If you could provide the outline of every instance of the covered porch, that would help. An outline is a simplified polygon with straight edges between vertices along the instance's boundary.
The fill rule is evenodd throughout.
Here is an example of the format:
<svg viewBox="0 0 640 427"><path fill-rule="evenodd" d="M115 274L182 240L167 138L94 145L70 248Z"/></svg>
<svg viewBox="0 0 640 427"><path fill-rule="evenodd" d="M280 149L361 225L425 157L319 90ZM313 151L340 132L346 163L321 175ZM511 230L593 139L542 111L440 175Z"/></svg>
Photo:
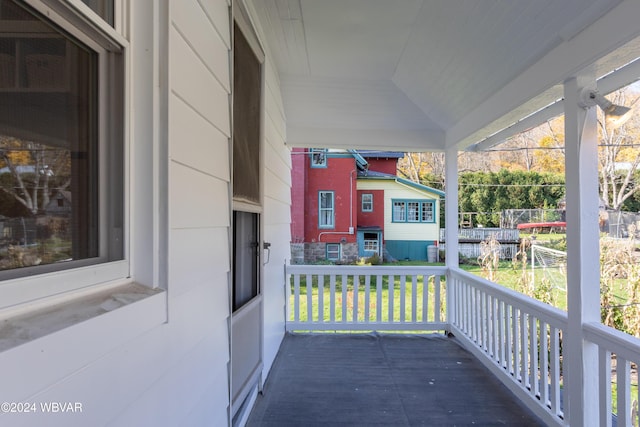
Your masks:
<svg viewBox="0 0 640 427"><path fill-rule="evenodd" d="M449 333L546 425L611 425L613 412L617 414L617 425L630 426L638 423L633 401L638 400L636 388L632 394L632 366L640 362L640 341L600 324L598 205L598 142L595 98L630 84L640 78L640 31L631 16L640 16L640 6L630 1L546 2L452 2L408 1L398 2L336 1L319 1L253 2L279 73L289 147L430 151L445 152L446 267L436 268L371 267L287 266L287 331L437 331ZM567 207L568 310L558 310L460 270L458 263L458 153L463 150L480 151L490 148L510 137L564 113L564 128ZM386 304L378 298L387 291Z"/></svg>

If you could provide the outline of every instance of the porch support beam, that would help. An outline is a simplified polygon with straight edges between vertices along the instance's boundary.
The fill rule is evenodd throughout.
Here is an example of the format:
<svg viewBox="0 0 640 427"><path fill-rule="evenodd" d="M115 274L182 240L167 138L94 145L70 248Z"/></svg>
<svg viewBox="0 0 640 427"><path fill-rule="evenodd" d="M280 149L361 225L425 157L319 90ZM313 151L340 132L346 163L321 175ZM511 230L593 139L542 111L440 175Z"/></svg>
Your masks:
<svg viewBox="0 0 640 427"><path fill-rule="evenodd" d="M571 78L564 82L565 114L565 160L566 182L568 326L564 338L565 406L565 416L571 425L589 425L598 420L598 394L597 363L597 346L585 341L583 335L583 324L600 321L600 306L598 200L597 124L595 107L585 109L579 106L579 92L584 86L595 87L595 79Z"/></svg>
<svg viewBox="0 0 640 427"><path fill-rule="evenodd" d="M445 154L445 237L446 247L445 251L446 265L449 268L458 268L458 204L458 152L456 147L447 150Z"/></svg>

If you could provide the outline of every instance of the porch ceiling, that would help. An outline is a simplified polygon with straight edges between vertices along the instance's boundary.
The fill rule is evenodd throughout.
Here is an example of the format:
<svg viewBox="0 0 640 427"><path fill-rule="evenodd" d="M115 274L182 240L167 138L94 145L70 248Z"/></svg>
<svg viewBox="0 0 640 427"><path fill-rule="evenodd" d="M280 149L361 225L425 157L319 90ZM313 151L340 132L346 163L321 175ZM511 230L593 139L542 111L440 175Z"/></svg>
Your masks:
<svg viewBox="0 0 640 427"><path fill-rule="evenodd" d="M454 145L462 148L481 140L561 98L563 80L587 70L598 78L640 56L637 38L640 34L634 16L640 16L638 2L615 0L341 0L250 0L267 41L280 78L287 125L288 145L411 150L441 150Z"/></svg>

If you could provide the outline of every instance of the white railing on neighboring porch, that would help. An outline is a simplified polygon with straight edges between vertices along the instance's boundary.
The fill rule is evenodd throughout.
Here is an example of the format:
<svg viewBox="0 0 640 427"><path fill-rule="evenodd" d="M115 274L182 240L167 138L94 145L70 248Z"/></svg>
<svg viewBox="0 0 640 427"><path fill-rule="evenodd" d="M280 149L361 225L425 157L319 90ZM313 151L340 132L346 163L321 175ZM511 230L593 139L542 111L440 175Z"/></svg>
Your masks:
<svg viewBox="0 0 640 427"><path fill-rule="evenodd" d="M445 267L407 266L338 266L316 265L286 265L286 274L291 275L290 284L287 288L287 331L345 331L364 330L387 331L414 330L429 331L442 330L446 328L444 305L443 277L446 271Z"/></svg>
<svg viewBox="0 0 640 427"><path fill-rule="evenodd" d="M458 269L451 269L448 281L450 311L449 320L454 335L467 344L467 348L482 360L497 376L529 406L549 423L564 424L564 415L561 403L562 378L562 335L567 327L567 316L565 312Z"/></svg>
<svg viewBox="0 0 640 427"><path fill-rule="evenodd" d="M529 407L549 425L569 425L568 399L564 382L563 334L567 333L568 313L458 269L448 269L444 267L287 265L286 272L291 277L287 287L287 331L450 331ZM599 406L600 419L592 425L611 426L613 413L619 427L639 426L637 366L640 362L640 340L601 324L585 324L582 331L585 341L598 347L598 382L598 402L586 402Z"/></svg>

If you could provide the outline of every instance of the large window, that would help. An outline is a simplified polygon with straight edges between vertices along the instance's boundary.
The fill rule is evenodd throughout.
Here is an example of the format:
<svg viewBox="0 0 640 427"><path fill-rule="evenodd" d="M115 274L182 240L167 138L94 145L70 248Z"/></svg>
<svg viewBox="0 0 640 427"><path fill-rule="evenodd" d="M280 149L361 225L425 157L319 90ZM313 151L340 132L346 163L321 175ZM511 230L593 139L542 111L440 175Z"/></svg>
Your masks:
<svg viewBox="0 0 640 427"><path fill-rule="evenodd" d="M392 218L392 222L428 223L435 223L435 201L431 200L394 200L393 203Z"/></svg>
<svg viewBox="0 0 640 427"><path fill-rule="evenodd" d="M319 228L334 228L335 224L334 201L334 193L331 191L319 191Z"/></svg>
<svg viewBox="0 0 640 427"><path fill-rule="evenodd" d="M123 136L124 110L123 95L124 77L122 51L98 30L87 31L91 24L60 2L46 17L37 11L43 6L39 1L0 0L0 279L29 275L124 259L124 195ZM113 11L113 1L92 2Z"/></svg>

